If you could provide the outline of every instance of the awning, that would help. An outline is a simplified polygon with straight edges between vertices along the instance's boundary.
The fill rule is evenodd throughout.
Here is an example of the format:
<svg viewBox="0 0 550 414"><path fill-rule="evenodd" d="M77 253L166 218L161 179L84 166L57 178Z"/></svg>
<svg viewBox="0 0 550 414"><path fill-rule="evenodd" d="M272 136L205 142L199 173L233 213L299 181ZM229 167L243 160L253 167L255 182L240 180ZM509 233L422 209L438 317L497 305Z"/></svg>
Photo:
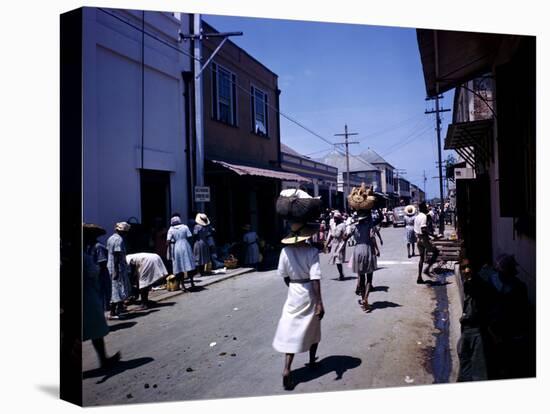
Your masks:
<svg viewBox="0 0 550 414"><path fill-rule="evenodd" d="M444 147L445 150L456 150L472 167L476 167L476 158L485 163L488 161L491 154L490 146L493 123L493 119L483 120L449 124Z"/></svg>
<svg viewBox="0 0 550 414"><path fill-rule="evenodd" d="M417 38L423 69L427 96L432 97L456 87L464 82L491 71L492 65L500 50L501 44L505 39L508 43L513 36L485 33L468 32L422 29L417 29ZM439 90L437 90L437 83L439 83Z"/></svg>
<svg viewBox="0 0 550 414"><path fill-rule="evenodd" d="M222 166L236 173L241 176L246 175L258 176L276 179L289 181L306 182L312 182L312 180L310 179L294 173L287 172L280 170L262 168L242 165L234 164L223 161L215 160L210 161L214 163Z"/></svg>

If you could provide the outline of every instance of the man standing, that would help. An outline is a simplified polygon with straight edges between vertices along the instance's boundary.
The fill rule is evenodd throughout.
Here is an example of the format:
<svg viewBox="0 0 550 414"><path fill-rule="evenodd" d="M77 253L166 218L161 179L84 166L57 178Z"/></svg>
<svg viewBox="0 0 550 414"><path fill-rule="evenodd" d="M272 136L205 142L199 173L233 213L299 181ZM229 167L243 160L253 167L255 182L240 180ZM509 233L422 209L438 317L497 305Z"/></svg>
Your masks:
<svg viewBox="0 0 550 414"><path fill-rule="evenodd" d="M417 245L419 253L419 261L417 283L421 284L425 283L422 277L422 272L426 253L431 251L432 255L428 263L428 267L423 273L428 276L432 276L431 272L431 268L436 261L439 254L439 252L435 246L431 242L430 237L434 237L430 232L428 226L428 210L426 204L423 202L419 204L419 213L416 217L414 223L414 230L418 240Z"/></svg>

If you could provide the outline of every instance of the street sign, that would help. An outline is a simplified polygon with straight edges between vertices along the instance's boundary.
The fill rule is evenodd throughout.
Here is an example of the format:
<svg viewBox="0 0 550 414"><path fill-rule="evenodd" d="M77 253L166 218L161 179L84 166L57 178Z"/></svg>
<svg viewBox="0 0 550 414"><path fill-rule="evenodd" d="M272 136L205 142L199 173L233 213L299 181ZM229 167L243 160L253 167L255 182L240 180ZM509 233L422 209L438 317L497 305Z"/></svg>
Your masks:
<svg viewBox="0 0 550 414"><path fill-rule="evenodd" d="M210 202L210 187L206 186L195 186L195 202Z"/></svg>

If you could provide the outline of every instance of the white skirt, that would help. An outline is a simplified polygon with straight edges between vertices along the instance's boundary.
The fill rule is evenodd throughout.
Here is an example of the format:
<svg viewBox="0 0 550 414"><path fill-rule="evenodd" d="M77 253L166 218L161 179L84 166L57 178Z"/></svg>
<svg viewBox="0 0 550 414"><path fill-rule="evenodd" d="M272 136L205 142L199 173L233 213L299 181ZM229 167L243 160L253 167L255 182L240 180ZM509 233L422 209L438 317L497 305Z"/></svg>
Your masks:
<svg viewBox="0 0 550 414"><path fill-rule="evenodd" d="M305 283L290 283L289 286L287 299L284 305L273 342L274 349L283 353L299 353L308 351L313 344L320 342L321 336L321 329L319 317L315 315L315 306L318 300L313 289L313 285L310 281Z"/></svg>

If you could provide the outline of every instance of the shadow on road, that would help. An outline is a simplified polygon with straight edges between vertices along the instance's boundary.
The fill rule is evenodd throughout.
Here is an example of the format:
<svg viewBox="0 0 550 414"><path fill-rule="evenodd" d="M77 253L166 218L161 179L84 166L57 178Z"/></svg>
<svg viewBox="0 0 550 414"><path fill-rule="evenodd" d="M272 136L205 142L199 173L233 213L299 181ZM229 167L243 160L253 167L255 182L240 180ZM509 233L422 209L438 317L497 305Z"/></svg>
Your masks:
<svg viewBox="0 0 550 414"><path fill-rule="evenodd" d="M152 310L142 311L133 311L126 314L121 315L121 319L126 320L133 319L144 316L148 315L151 313L157 312L160 310L158 309L150 309Z"/></svg>
<svg viewBox="0 0 550 414"><path fill-rule="evenodd" d="M60 392L59 385L57 384L52 384L48 385L42 384L41 385L37 385L37 388L45 394L55 398L55 399L59 399L60 397Z"/></svg>
<svg viewBox="0 0 550 414"><path fill-rule="evenodd" d="M431 287L440 286L444 286L450 284L451 284L451 282L445 281L438 281L426 280L425 279L424 284Z"/></svg>
<svg viewBox="0 0 550 414"><path fill-rule="evenodd" d="M338 277L335 278L331 278L331 280L340 281L344 281L357 279L357 277L355 276L345 276L345 277L341 279Z"/></svg>
<svg viewBox="0 0 550 414"><path fill-rule="evenodd" d="M124 322L120 323L112 325L109 326L109 330L110 332L114 332L120 330L133 327L134 326L138 323L136 322Z"/></svg>
<svg viewBox="0 0 550 414"><path fill-rule="evenodd" d="M114 368L108 369L98 368L83 372L83 379L94 378L104 376L101 380L97 381L96 384L104 383L109 379L123 372L128 370L137 368L142 366L155 360L150 357L144 357L142 358L138 358L131 360L125 361L121 360Z"/></svg>
<svg viewBox="0 0 550 414"><path fill-rule="evenodd" d="M333 355L325 358L318 362L316 368L303 367L292 371L292 376L295 386L299 384L311 381L333 372L337 375L333 380L338 380L342 379L344 373L348 370L358 367L363 362L360 358L338 355Z"/></svg>
<svg viewBox="0 0 550 414"><path fill-rule="evenodd" d="M155 308L160 308L164 307L173 306L177 303L175 302L152 302L152 300L149 304L150 307Z"/></svg>
<svg viewBox="0 0 550 414"><path fill-rule="evenodd" d="M378 301L370 304L370 312L371 312L377 309L393 308L397 307L401 307L402 305L393 302L387 301Z"/></svg>
<svg viewBox="0 0 550 414"><path fill-rule="evenodd" d="M388 286L376 286L372 288L371 292L388 292L389 288Z"/></svg>

